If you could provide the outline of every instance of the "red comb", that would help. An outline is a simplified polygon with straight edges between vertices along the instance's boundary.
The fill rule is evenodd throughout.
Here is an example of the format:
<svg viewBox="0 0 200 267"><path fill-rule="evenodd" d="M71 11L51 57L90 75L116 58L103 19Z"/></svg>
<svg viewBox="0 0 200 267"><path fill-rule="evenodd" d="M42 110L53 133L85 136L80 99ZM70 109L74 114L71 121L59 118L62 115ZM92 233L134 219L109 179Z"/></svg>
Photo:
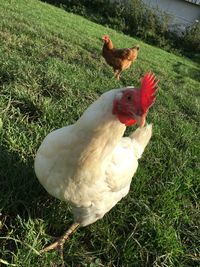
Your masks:
<svg viewBox="0 0 200 267"><path fill-rule="evenodd" d="M103 40L108 39L109 39L109 36L108 35L104 35L102 38Z"/></svg>
<svg viewBox="0 0 200 267"><path fill-rule="evenodd" d="M148 110L153 104L156 98L155 93L157 91L158 87L156 86L158 82L158 79L156 82L155 77L155 75L156 74L148 72L150 73L146 73L144 77L142 78L141 83L140 93L141 95L141 106L143 110L143 111L145 114Z"/></svg>

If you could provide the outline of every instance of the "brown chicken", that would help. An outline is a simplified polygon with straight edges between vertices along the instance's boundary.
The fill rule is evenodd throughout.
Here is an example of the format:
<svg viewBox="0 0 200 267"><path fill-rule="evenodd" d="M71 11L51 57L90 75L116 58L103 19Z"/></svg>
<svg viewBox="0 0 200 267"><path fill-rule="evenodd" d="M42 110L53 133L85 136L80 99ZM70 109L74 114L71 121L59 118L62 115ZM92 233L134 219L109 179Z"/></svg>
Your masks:
<svg viewBox="0 0 200 267"><path fill-rule="evenodd" d="M120 49L114 48L113 44L111 40L108 35L104 35L103 38L104 45L103 46L102 54L108 64L112 67L114 71L114 75L117 80L121 79L120 78L120 75L123 70L128 69L131 65L133 61L135 61L138 55L138 53L140 49L139 45L136 45L131 48L126 48Z"/></svg>

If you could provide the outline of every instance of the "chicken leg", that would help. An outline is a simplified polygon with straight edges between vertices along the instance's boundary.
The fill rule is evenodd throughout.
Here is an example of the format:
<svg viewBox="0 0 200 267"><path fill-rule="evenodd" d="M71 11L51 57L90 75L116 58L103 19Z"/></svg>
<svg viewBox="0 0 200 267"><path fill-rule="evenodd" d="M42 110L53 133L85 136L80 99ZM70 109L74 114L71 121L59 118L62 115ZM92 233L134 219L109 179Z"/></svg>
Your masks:
<svg viewBox="0 0 200 267"><path fill-rule="evenodd" d="M118 80L120 80L120 76L121 72L120 70L114 70L114 77Z"/></svg>
<svg viewBox="0 0 200 267"><path fill-rule="evenodd" d="M54 249L58 249L60 251L62 259L63 257L63 247L65 242L73 232L75 232L80 225L79 223L73 223L67 231L55 242L50 245L39 251L40 254Z"/></svg>

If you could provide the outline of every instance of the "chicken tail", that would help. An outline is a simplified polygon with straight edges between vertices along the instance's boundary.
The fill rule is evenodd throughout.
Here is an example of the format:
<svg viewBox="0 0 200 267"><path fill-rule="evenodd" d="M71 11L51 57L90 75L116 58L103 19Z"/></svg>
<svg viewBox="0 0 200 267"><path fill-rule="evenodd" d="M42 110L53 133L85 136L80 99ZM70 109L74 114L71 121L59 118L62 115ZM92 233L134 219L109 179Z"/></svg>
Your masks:
<svg viewBox="0 0 200 267"><path fill-rule="evenodd" d="M140 127L135 130L130 136L130 137L134 143L134 150L137 157L138 158L140 158L141 157L143 152L145 148L149 142L152 135L152 124L148 124L148 125L144 127Z"/></svg>

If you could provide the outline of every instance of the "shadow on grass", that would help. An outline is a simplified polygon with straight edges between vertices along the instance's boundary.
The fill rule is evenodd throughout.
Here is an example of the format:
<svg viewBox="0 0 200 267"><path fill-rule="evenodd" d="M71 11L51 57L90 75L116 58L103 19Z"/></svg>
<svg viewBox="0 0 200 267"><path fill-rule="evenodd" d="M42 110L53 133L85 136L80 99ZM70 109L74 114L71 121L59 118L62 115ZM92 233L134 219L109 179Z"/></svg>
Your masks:
<svg viewBox="0 0 200 267"><path fill-rule="evenodd" d="M42 191L37 181L34 177L31 161L29 161L26 163L21 162L19 156L15 153L9 152L5 147L1 146L0 151L0 207L2 211L1 214L1 221L2 223L0 231L0 235L4 237L9 236L16 226L16 219L18 215L23 219L27 220L30 216L32 217L33 215L30 208L33 201L39 197ZM14 252L17 248L16 243L11 239L3 239L2 244L6 249Z"/></svg>
<svg viewBox="0 0 200 267"><path fill-rule="evenodd" d="M200 81L200 77L199 73L200 71L198 69L187 66L187 65L180 62L177 62L177 63L173 65L174 71L182 76L189 77L194 80L198 81L198 82Z"/></svg>
<svg viewBox="0 0 200 267"><path fill-rule="evenodd" d="M0 180L1 188L0 186L1 202L1 207L7 211L11 211L14 213L26 213L24 208L22 209L17 207L23 206L23 204L28 208L34 199L38 198L42 193L44 196L44 192L35 177L33 167L33 163L31 159L29 159L25 162L22 161L17 153L8 151L4 146L0 146Z"/></svg>
<svg viewBox="0 0 200 267"><path fill-rule="evenodd" d="M26 162L22 162L22 161L17 153L10 152L4 147L0 145L0 207L1 211L0 216L1 223L0 232L0 236L4 237L11 236L13 237L10 239L3 239L2 243L4 249L12 251L12 252L17 251L18 248L14 239L16 237L23 241L25 238L24 226L19 224L18 217L25 224L30 220L39 219L44 220L44 225L48 225L47 233L53 236L60 236L68 226L68 222L66 222L66 218L69 217L69 226L72 221L72 216L65 203L62 203L49 195L39 183L34 173L33 164L33 160L28 158Z"/></svg>
<svg viewBox="0 0 200 267"><path fill-rule="evenodd" d="M21 100L12 101L11 105L16 109L19 109L20 113L27 117L29 123L34 122L38 122L40 117L42 116L42 112L39 106L28 98L24 98L26 97L19 99ZM16 95L16 99L18 98Z"/></svg>

